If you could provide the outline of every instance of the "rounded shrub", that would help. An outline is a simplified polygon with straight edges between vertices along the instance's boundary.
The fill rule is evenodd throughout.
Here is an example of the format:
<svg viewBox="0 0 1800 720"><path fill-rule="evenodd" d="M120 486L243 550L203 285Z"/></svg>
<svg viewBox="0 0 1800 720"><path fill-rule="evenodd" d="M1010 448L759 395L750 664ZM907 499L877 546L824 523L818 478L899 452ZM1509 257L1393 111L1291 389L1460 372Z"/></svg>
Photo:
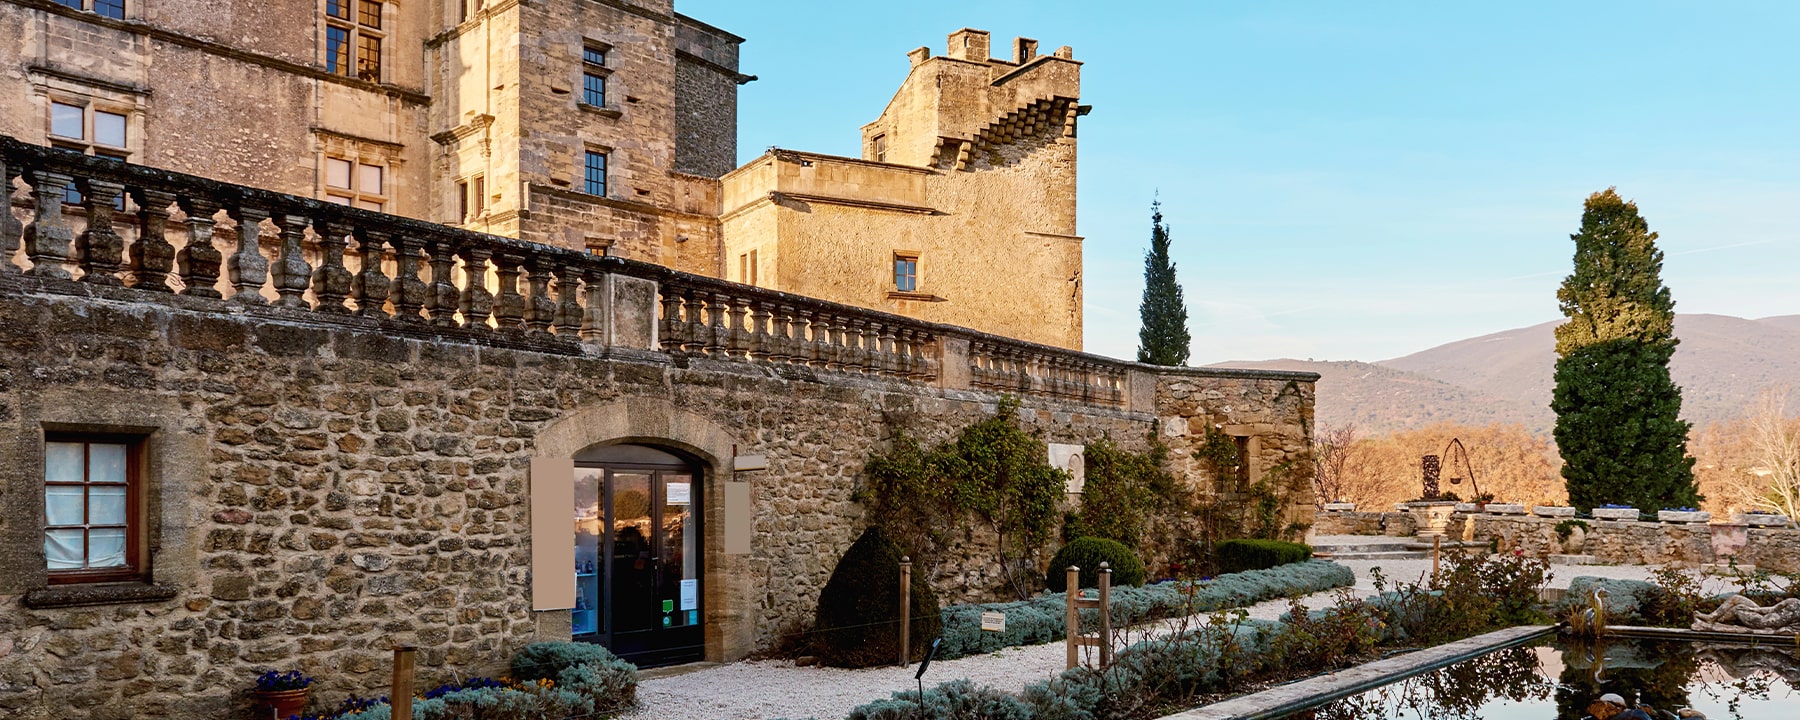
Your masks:
<svg viewBox="0 0 1800 720"><path fill-rule="evenodd" d="M545 679L556 680L564 670L577 666L590 664L605 667L621 666L634 672L636 667L619 659L605 647L594 643L554 641L533 643L525 646L512 659L509 670L512 679L527 683Z"/></svg>
<svg viewBox="0 0 1800 720"><path fill-rule="evenodd" d="M813 640L814 652L825 665L856 668L895 663L899 649L899 599L897 589L901 551L879 527L871 527L845 552L822 591L816 613ZM941 631L942 616L938 599L921 572L914 572L911 579L910 660L922 659L930 643Z"/></svg>
<svg viewBox="0 0 1800 720"><path fill-rule="evenodd" d="M1144 565L1126 546L1116 541L1092 537L1076 538L1062 547L1052 559L1046 575L1046 584L1052 592L1067 592L1066 570L1071 564L1080 568L1079 582L1081 587L1098 587L1098 566L1105 561L1112 571L1111 586L1142 586L1147 578Z"/></svg>
<svg viewBox="0 0 1800 720"><path fill-rule="evenodd" d="M1282 565L1305 561L1311 558L1312 550L1310 546L1300 543L1266 539L1235 539L1219 542L1216 551L1220 573L1231 573L1272 568Z"/></svg>

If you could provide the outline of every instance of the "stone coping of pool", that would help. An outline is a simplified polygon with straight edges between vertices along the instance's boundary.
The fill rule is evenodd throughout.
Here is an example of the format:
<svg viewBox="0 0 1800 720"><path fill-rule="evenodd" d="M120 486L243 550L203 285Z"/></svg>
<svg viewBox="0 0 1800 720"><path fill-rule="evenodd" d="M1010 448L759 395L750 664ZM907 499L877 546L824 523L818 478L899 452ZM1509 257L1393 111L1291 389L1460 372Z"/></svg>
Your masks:
<svg viewBox="0 0 1800 720"><path fill-rule="evenodd" d="M1521 626L1497 631L1376 661L1163 717L1158 720L1263 720L1281 717L1309 707L1359 693L1421 673L1436 669L1497 650L1525 644L1554 633L1555 626Z"/></svg>

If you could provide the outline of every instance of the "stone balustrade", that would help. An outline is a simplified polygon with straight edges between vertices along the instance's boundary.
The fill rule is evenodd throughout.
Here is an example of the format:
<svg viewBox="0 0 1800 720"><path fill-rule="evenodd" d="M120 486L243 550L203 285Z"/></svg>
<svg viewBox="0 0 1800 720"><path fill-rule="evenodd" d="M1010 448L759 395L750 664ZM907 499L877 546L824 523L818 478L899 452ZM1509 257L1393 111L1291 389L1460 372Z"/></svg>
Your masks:
<svg viewBox="0 0 1800 720"><path fill-rule="evenodd" d="M230 306L271 308L305 314L314 322L386 322L390 331L525 341L554 352L601 353L616 347L660 351L676 358L736 361L781 368L871 376L956 389L978 389L1145 411L1157 380L1146 366L700 276L626 259L594 255L28 144L0 135L0 166L13 208L29 218L22 224L10 213L0 218L0 273L218 300Z"/></svg>

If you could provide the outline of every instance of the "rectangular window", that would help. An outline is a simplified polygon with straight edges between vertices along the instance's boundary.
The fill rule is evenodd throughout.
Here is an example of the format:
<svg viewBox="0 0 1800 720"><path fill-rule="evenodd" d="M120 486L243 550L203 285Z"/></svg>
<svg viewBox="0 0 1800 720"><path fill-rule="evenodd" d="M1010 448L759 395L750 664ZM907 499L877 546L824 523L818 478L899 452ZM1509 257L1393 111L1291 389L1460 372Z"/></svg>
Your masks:
<svg viewBox="0 0 1800 720"><path fill-rule="evenodd" d="M334 26L329 26L326 30L326 61L327 71L334 74L343 75L349 75L349 47L351 30Z"/></svg>
<svg viewBox="0 0 1800 720"><path fill-rule="evenodd" d="M369 0L360 0L358 21L362 26L374 29L380 29L382 25L381 17L382 3Z"/></svg>
<svg viewBox="0 0 1800 720"><path fill-rule="evenodd" d="M1246 436L1233 436L1234 446L1237 462L1234 472L1238 491L1247 490L1251 484L1251 477L1250 438Z"/></svg>
<svg viewBox="0 0 1800 720"><path fill-rule="evenodd" d="M51 582L90 582L125 579L138 575L137 548L137 449L131 441L118 438L50 435L45 445L44 490L45 521L43 546Z"/></svg>
<svg viewBox="0 0 1800 720"><path fill-rule="evenodd" d="M53 100L50 104L50 125L48 133L52 146L121 161L129 161L130 151L127 145L129 117L126 113L97 109L93 105ZM72 206L84 203L84 196L74 182L70 182L65 189L64 203ZM125 194L121 193L114 201L114 208L121 211L125 210Z"/></svg>
<svg viewBox="0 0 1800 720"><path fill-rule="evenodd" d="M585 46L583 54L583 62L590 65L603 66L606 64L606 51L600 48L589 46Z"/></svg>
<svg viewBox="0 0 1800 720"><path fill-rule="evenodd" d="M118 113L96 110L94 114L94 142L98 145L122 148L126 147L126 116Z"/></svg>
<svg viewBox="0 0 1800 720"><path fill-rule="evenodd" d="M884 134L876 136L873 140L873 150L874 160L878 162L885 162L887 150L887 138Z"/></svg>
<svg viewBox="0 0 1800 720"><path fill-rule="evenodd" d="M381 82L383 16L385 4L376 0L325 0L326 26L325 30L324 63L327 71L333 74L373 82Z"/></svg>
<svg viewBox="0 0 1800 720"><path fill-rule="evenodd" d="M382 211L385 206L385 167L338 158L326 157L325 162L325 200L333 203L352 206L375 211Z"/></svg>
<svg viewBox="0 0 1800 720"><path fill-rule="evenodd" d="M916 292L918 287L918 256L914 256L895 254L894 259L894 281L897 292Z"/></svg>
<svg viewBox="0 0 1800 720"><path fill-rule="evenodd" d="M592 195L603 196L607 195L607 156L604 152L587 151L585 158L584 188L585 192Z"/></svg>
<svg viewBox="0 0 1800 720"><path fill-rule="evenodd" d="M606 77L592 73L584 73L584 81L583 103L596 107L605 107L606 103L605 91L606 83Z"/></svg>
<svg viewBox="0 0 1800 720"><path fill-rule="evenodd" d="M56 0L58 3L77 10L83 10L83 5L81 0Z"/></svg>
<svg viewBox="0 0 1800 720"><path fill-rule="evenodd" d="M758 254L756 250L751 250L748 254L748 284L753 285L758 285Z"/></svg>
<svg viewBox="0 0 1800 720"><path fill-rule="evenodd" d="M93 11L97 14L116 19L124 19L125 15L124 0L93 0Z"/></svg>
<svg viewBox="0 0 1800 720"><path fill-rule="evenodd" d="M381 38L364 35L358 35L357 74L358 79L376 82L380 80L381 52Z"/></svg>
<svg viewBox="0 0 1800 720"><path fill-rule="evenodd" d="M85 125L85 107L59 102L51 102L51 134L59 137L76 140L86 140Z"/></svg>
<svg viewBox="0 0 1800 720"><path fill-rule="evenodd" d="M478 217L483 213L485 206L485 197L484 176L478 175L457 183L459 209L458 222L465 222L472 218Z"/></svg>

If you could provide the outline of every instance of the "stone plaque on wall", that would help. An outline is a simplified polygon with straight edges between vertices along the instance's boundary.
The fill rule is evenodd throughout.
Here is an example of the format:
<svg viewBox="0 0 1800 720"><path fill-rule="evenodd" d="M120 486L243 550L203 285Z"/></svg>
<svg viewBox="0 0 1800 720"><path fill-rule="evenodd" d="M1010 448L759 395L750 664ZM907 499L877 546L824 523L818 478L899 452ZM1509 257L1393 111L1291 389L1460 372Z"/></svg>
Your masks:
<svg viewBox="0 0 1800 720"><path fill-rule="evenodd" d="M1049 462L1052 466L1065 471L1069 476L1066 493L1077 494L1083 491L1085 475L1084 466L1085 446L1078 444L1062 444L1052 443L1048 445Z"/></svg>

